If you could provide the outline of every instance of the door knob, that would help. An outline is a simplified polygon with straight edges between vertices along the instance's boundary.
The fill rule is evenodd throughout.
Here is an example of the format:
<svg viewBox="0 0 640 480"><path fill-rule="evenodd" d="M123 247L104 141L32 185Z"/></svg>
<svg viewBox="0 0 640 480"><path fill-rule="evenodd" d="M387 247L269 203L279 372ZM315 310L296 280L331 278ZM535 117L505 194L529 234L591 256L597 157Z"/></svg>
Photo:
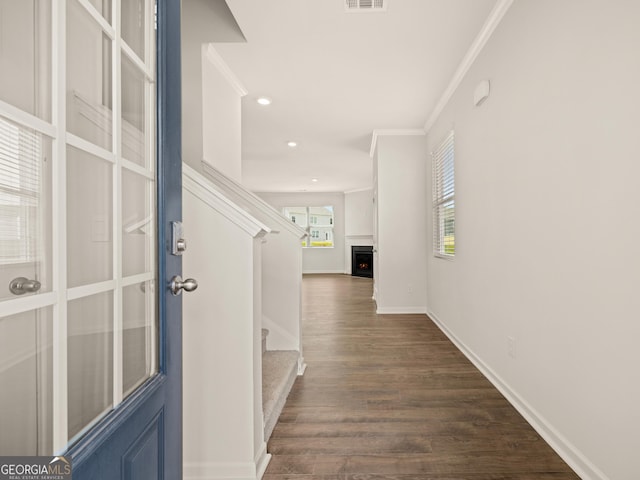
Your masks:
<svg viewBox="0 0 640 480"><path fill-rule="evenodd" d="M26 293L33 293L37 292L41 287L40 281L27 279L26 277L19 277L14 279L10 283L9 288L12 293L16 295L22 295Z"/></svg>
<svg viewBox="0 0 640 480"><path fill-rule="evenodd" d="M171 279L170 288L171 291L174 296L182 294L182 290L187 292L191 292L197 289L198 285L197 280L190 278L185 280L184 281L180 275L176 275Z"/></svg>

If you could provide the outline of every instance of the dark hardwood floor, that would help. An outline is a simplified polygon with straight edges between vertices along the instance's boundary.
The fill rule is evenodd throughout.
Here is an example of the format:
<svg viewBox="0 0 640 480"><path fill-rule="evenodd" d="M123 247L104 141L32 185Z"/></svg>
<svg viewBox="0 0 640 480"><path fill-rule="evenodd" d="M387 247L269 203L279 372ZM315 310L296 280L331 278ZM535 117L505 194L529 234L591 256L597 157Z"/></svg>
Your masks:
<svg viewBox="0 0 640 480"><path fill-rule="evenodd" d="M374 479L491 480L566 480L579 478L541 438L503 397L425 315L375 315L371 279L337 275L306 275L303 282L303 349L308 367L304 376L298 378L268 445L268 451L274 455L265 474L264 480Z"/></svg>

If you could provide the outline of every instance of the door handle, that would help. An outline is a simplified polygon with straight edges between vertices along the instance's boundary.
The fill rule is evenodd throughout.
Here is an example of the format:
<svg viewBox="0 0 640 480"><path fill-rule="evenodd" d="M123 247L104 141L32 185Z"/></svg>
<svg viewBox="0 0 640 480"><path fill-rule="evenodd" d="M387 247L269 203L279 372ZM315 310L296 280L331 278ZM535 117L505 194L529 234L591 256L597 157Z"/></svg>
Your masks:
<svg viewBox="0 0 640 480"><path fill-rule="evenodd" d="M26 293L34 293L40 290L41 286L40 282L36 280L31 280L24 277L19 277L12 280L9 285L9 288L12 293L16 295L22 295Z"/></svg>
<svg viewBox="0 0 640 480"><path fill-rule="evenodd" d="M197 289L198 285L197 280L190 278L185 280L184 281L180 275L175 275L171 280L170 285L170 289L173 295L176 296L181 294L183 290L187 292L191 292Z"/></svg>

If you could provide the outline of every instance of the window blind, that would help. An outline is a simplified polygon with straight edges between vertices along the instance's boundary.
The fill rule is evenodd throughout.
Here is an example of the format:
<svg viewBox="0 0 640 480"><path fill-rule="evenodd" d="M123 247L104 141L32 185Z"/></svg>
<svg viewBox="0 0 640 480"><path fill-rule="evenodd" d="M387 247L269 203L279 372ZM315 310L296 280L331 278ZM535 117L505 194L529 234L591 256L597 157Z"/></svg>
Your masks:
<svg viewBox="0 0 640 480"><path fill-rule="evenodd" d="M38 133L18 126L0 117L0 264L23 263L37 260L38 211L40 191L40 176L41 140Z"/></svg>
<svg viewBox="0 0 640 480"><path fill-rule="evenodd" d="M454 166L454 134L452 130L432 154L433 170L433 229L434 237L433 242L434 253L439 256L455 256L455 189Z"/></svg>

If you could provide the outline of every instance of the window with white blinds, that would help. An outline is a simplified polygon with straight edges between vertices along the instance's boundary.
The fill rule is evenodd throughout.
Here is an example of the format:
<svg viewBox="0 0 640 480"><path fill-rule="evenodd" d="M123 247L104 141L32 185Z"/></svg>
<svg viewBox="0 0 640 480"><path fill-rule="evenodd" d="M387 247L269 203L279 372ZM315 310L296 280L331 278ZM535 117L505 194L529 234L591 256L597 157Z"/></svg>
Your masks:
<svg viewBox="0 0 640 480"><path fill-rule="evenodd" d="M36 132L18 126L0 118L0 264L8 264L32 262L38 259L37 237L39 217L38 212L40 189L40 180L41 138Z"/></svg>
<svg viewBox="0 0 640 480"><path fill-rule="evenodd" d="M455 189L454 166L454 133L452 130L432 154L433 170L433 214L434 252L435 256L453 257L455 253Z"/></svg>

